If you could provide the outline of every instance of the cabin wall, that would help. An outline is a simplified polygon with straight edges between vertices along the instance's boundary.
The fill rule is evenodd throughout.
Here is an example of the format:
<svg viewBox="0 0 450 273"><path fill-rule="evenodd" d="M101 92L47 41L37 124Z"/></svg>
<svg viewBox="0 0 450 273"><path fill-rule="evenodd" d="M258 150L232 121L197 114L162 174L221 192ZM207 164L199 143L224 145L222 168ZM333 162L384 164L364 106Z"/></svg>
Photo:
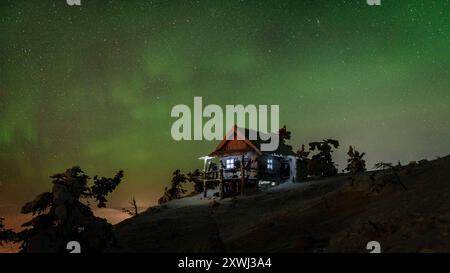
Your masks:
<svg viewBox="0 0 450 273"><path fill-rule="evenodd" d="M303 159L298 158L296 161L296 182L302 182L306 181L308 174L307 162Z"/></svg>
<svg viewBox="0 0 450 273"><path fill-rule="evenodd" d="M237 155L232 155L222 156L220 159L221 163L222 161L222 166L224 166L224 170L223 175L225 180L236 179L240 178L241 176L241 167L240 167L242 156L241 154L235 154ZM252 164L250 167L250 171L246 172L246 178L252 180L256 180L258 175L257 168L257 164ZM244 155L244 164L246 164L253 159L257 159L257 157L256 153L252 152L246 152ZM234 169L231 169L227 168L227 160L234 160Z"/></svg>
<svg viewBox="0 0 450 273"><path fill-rule="evenodd" d="M246 172L246 179L252 180L269 181L277 183L277 184L287 182L296 182L297 178L297 158L294 156L271 155L265 154L259 156L254 152L247 152L244 156L244 164L253 159L254 161L250 166L250 170ZM223 175L225 180L238 179L241 177L240 161L242 156L239 153L234 155L228 155L220 157L221 164L224 166L224 170ZM227 160L234 160L234 169L227 168ZM272 159L272 169L268 168L268 160Z"/></svg>
<svg viewBox="0 0 450 273"><path fill-rule="evenodd" d="M280 164L281 166L280 158L269 155L264 154L258 158L258 166L259 180L267 181L280 182ZM268 160L271 159L272 161L272 169L268 169Z"/></svg>
<svg viewBox="0 0 450 273"><path fill-rule="evenodd" d="M297 157L295 156L287 156L288 160L289 158L290 170L290 176L288 180L289 181L293 182L297 182L298 181L297 176Z"/></svg>
<svg viewBox="0 0 450 273"><path fill-rule="evenodd" d="M277 183L292 182L296 181L296 156L271 155L263 155L259 157L259 170L260 178L259 180L276 182ZM272 164L273 168L271 170L267 168L269 158L272 159Z"/></svg>

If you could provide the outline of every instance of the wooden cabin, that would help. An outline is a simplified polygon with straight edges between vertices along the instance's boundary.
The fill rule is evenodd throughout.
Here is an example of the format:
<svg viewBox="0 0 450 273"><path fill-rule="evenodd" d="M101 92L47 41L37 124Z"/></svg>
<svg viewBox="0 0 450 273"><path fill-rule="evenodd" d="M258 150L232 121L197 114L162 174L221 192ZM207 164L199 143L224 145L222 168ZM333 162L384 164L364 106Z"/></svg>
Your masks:
<svg viewBox="0 0 450 273"><path fill-rule="evenodd" d="M248 129L244 129L234 126L226 135L225 137L209 155L214 160L205 165L205 173L213 173L218 171L219 174L215 177L208 177L214 180L220 181L220 193L222 197L240 193L242 194L248 190L264 188L281 184L288 181L295 182L299 181L302 176L297 167L299 161L292 149L281 141L280 142L277 149L273 151L261 151L261 144L266 142L261 139L259 132L252 131ZM257 136L257 139L253 139L249 136ZM205 181L208 180L205 174Z"/></svg>

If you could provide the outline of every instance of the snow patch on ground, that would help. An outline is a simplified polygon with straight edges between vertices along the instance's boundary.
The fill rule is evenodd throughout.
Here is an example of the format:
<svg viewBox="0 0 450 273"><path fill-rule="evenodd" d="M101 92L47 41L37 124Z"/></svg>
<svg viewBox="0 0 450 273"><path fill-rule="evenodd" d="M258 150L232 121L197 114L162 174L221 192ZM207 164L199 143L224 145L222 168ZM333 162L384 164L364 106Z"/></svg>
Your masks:
<svg viewBox="0 0 450 273"><path fill-rule="evenodd" d="M92 208L94 215L98 217L107 219L108 222L114 225L126 219L132 217L126 213L125 213L119 209L111 208ZM140 208L139 212L140 211L145 211L146 208Z"/></svg>
<svg viewBox="0 0 450 273"><path fill-rule="evenodd" d="M206 205L210 203L214 200L219 200L219 197L214 196L214 194L219 193L219 189L211 189L207 191L207 197L205 198L202 193L197 194L195 195L182 198L169 201L169 202L163 204L163 206L165 206L169 208L175 208L186 207L191 206Z"/></svg>
<svg viewBox="0 0 450 273"><path fill-rule="evenodd" d="M286 182L273 187L268 188L266 191L271 192L280 192L296 189L310 185L313 182L304 182L300 183L296 182L292 182L288 181L290 182Z"/></svg>
<svg viewBox="0 0 450 273"><path fill-rule="evenodd" d="M184 197L179 199L174 199L162 205L168 208L178 208L192 206L207 205L214 201L226 202L229 198L224 199L220 200L219 196L213 196L219 194L219 190L220 189L217 188L208 190L206 199L203 195L203 193L201 193L191 196ZM270 187L267 189L260 192L282 192L300 188L308 186L312 184L312 182L295 183L293 182L286 182L279 185L272 187Z"/></svg>

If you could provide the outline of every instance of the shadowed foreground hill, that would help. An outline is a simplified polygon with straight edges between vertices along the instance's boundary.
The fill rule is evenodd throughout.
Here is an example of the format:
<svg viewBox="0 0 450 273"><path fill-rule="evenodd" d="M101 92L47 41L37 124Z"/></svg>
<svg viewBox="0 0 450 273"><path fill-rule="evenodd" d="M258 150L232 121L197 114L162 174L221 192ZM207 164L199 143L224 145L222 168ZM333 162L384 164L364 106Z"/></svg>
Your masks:
<svg viewBox="0 0 450 273"><path fill-rule="evenodd" d="M380 241L383 252L450 252L450 156L432 161L403 167L398 172L401 182L406 188L398 184L388 184L377 193L370 192L371 172L359 175L352 186L346 176L340 176L298 184L287 184L263 193L219 201L209 200L177 200L162 206L154 207L136 217L124 221L115 226L115 230L124 251L161 252L367 252L366 245L368 241Z"/></svg>

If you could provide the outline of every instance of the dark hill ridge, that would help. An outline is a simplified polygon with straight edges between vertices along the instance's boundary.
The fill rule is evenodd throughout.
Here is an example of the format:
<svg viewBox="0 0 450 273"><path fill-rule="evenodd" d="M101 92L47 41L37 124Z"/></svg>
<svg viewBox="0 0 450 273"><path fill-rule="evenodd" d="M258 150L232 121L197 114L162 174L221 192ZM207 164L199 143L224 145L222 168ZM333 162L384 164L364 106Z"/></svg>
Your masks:
<svg viewBox="0 0 450 273"><path fill-rule="evenodd" d="M407 189L399 184L388 184L378 193L370 193L370 172L359 175L352 186L345 175L299 184L287 184L268 192L218 201L212 200L178 200L171 204L151 208L137 217L126 220L114 226L123 251L163 252L367 252L366 247L367 241L380 241L383 252L450 252L450 156L419 164L401 167L399 172L400 180Z"/></svg>

